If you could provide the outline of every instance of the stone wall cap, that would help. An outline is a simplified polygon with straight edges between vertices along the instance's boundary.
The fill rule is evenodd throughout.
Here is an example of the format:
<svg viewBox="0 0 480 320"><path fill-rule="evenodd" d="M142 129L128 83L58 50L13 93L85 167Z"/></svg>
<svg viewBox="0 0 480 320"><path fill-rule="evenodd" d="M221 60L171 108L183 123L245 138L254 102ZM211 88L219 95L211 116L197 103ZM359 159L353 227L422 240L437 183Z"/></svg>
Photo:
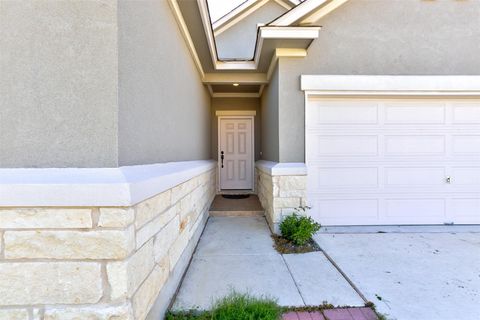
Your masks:
<svg viewBox="0 0 480 320"><path fill-rule="evenodd" d="M299 162L281 163L270 161L262 160L256 161L256 168L261 171L262 171L272 176L292 176L292 175L296 176L307 175L307 168L305 163Z"/></svg>
<svg viewBox="0 0 480 320"><path fill-rule="evenodd" d="M33 207L43 206L47 207L101 206L131 206L193 178L216 167L216 160L198 160L194 161L173 162L143 165L126 166L115 168L22 168L0 169L0 206L7 207Z"/></svg>

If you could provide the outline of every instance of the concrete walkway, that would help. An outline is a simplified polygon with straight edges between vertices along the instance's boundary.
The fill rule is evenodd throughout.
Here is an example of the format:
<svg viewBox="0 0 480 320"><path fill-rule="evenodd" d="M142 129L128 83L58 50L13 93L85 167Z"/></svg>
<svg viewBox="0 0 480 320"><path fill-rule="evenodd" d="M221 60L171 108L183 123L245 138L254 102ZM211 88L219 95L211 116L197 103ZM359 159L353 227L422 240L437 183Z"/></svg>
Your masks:
<svg viewBox="0 0 480 320"><path fill-rule="evenodd" d="M210 308L213 301L226 295L232 290L239 292L246 292L258 296L265 296L277 299L280 305L287 306L319 305L326 302L336 305L363 306L364 302L332 265L321 252L295 255L280 255L272 248L273 242L270 236L270 231L263 217L211 217L208 222L179 291L173 306L173 310L184 310L195 309L206 310Z"/></svg>
<svg viewBox="0 0 480 320"><path fill-rule="evenodd" d="M387 315L387 319L410 320L426 319L445 320L467 320L480 319L480 228L468 227L468 233L465 228L445 227L442 232L441 227L433 227L413 228L410 233L408 228L404 227L401 231L409 233L365 233L365 228L355 231L361 233L320 233L315 236L317 242L368 299L375 303L379 312ZM347 227L341 232L348 232Z"/></svg>

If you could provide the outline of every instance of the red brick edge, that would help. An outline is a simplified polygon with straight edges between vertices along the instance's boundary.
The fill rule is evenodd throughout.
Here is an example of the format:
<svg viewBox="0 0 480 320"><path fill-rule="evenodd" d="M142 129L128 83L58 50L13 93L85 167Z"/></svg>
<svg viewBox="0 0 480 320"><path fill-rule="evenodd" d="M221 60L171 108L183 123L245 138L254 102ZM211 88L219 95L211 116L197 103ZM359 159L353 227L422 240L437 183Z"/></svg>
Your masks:
<svg viewBox="0 0 480 320"><path fill-rule="evenodd" d="M294 312L294 311L283 314L282 319L285 320L378 320L378 318L374 311L370 308L366 307L361 307L359 308L344 308L328 309L320 311L306 312Z"/></svg>

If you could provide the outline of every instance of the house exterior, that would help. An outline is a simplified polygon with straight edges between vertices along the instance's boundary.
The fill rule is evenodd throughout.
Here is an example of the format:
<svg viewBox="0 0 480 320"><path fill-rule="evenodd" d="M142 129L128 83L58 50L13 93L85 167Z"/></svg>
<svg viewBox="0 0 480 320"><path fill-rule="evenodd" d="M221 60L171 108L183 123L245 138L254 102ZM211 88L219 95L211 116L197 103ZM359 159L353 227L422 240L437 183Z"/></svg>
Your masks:
<svg viewBox="0 0 480 320"><path fill-rule="evenodd" d="M476 1L304 0L249 0L216 22L210 21L206 0L96 1L4 1L0 2L0 298L0 319L157 319L165 312L179 283L206 222L211 201L216 194L233 190L258 194L271 229L278 232L278 223L298 206L311 205L310 214L323 225L480 224L480 3Z"/></svg>

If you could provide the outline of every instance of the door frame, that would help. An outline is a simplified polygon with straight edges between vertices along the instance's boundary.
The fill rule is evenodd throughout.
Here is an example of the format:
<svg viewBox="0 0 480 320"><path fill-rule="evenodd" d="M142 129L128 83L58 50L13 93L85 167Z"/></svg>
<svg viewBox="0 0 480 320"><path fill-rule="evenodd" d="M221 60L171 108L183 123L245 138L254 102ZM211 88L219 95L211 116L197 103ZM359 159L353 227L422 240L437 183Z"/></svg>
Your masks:
<svg viewBox="0 0 480 320"><path fill-rule="evenodd" d="M255 121L256 111L252 110L220 110L216 111L217 121L217 161L217 193L230 192L226 189L222 191L220 183L221 181L220 177L221 167L219 159L220 157L221 130L221 126L220 124L222 119L251 119L252 123L251 128L251 153L252 175L252 185L250 189L242 189L242 190L255 192Z"/></svg>

